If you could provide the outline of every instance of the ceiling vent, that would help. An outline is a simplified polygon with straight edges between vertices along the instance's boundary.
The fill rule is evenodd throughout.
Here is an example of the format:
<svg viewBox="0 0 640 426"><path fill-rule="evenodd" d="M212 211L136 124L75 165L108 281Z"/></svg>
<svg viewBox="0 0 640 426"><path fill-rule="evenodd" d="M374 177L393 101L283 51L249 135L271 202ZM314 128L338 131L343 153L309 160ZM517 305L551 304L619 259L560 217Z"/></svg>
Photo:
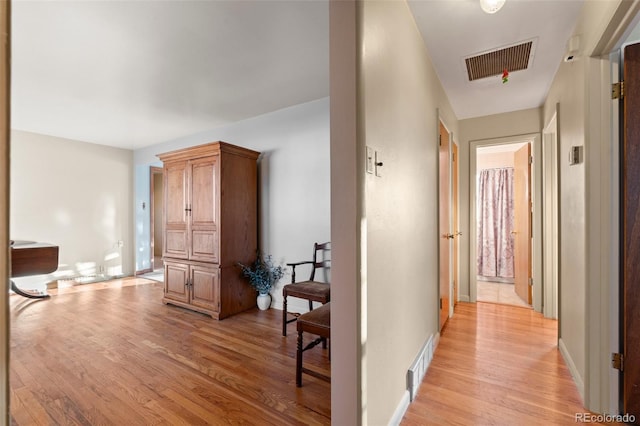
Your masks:
<svg viewBox="0 0 640 426"><path fill-rule="evenodd" d="M504 68L510 73L528 68L532 61L533 55L535 48L534 39L508 47L490 51L465 58L465 63L469 80L473 81L497 75L502 75Z"/></svg>

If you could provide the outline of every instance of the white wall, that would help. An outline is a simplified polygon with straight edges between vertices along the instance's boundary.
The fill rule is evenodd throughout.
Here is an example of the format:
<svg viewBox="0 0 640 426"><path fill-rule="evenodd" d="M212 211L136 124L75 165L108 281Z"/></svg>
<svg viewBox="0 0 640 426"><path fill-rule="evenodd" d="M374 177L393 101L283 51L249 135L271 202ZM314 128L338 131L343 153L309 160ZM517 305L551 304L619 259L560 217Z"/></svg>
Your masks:
<svg viewBox="0 0 640 426"><path fill-rule="evenodd" d="M476 169L478 172L485 169L499 168L514 167L514 152L484 153L480 149L476 158L477 167Z"/></svg>
<svg viewBox="0 0 640 426"><path fill-rule="evenodd" d="M551 120L558 102L560 182L560 240L559 345L587 408L596 412L617 412L617 402L610 403L608 394L617 392L610 382L610 339L617 341L617 336L610 336L610 321L617 322L617 312L610 310L610 296L618 293L612 289L609 272L617 260L608 263L609 248L616 228L609 228L615 210L611 205L612 197L606 184L619 166L610 164L611 154L610 124L609 119L611 105L609 80L601 82L602 77L609 72L607 62L595 57L610 52L601 50L603 46L610 46L618 26L627 19L625 10L637 8L637 2L624 2L612 0L607 2L586 2L572 34L580 36L580 53L577 60L569 63L561 63L553 82L543 108L544 122ZM583 150L583 163L569 166L567 158L571 146L581 146Z"/></svg>
<svg viewBox="0 0 640 426"><path fill-rule="evenodd" d="M568 159L571 146L585 146L585 58L569 63L563 63L559 69L545 104L545 119L548 110L555 109L556 102L560 102L558 115L559 121L560 210L559 224L560 228L560 283L559 304L560 320L559 336L570 355L569 363L573 363L579 375L576 379L582 395L584 390L579 386L584 382L585 366L585 327L586 319L585 270L586 266L585 249L585 170L584 163L569 165Z"/></svg>
<svg viewBox="0 0 640 426"><path fill-rule="evenodd" d="M334 425L362 425L366 397L363 393L364 363L363 357L366 341L366 334L363 330L363 316L367 305L362 303L362 257L362 239L366 232L363 228L364 184L364 168L365 160L363 134L358 118L361 108L358 85L360 40L359 23L362 4L356 1L330 0L330 117L331 123L330 140L331 162L331 235L333 244L331 322L332 326L331 405L331 417Z"/></svg>
<svg viewBox="0 0 640 426"><path fill-rule="evenodd" d="M365 206L366 236L363 240L362 257L366 259L362 301L364 333L363 366L364 424L380 425L389 423L398 407L406 396L406 373L424 343L438 332L438 172L438 111L450 131L457 135L457 120L436 74L408 5L404 2L365 1L362 5L362 33L361 48L367 52L360 58L361 112L364 145L372 147L382 153L382 177L365 174Z"/></svg>
<svg viewBox="0 0 640 426"><path fill-rule="evenodd" d="M260 231L259 236L261 250L265 253L272 255L277 264L311 259L313 252L313 243L330 241L329 99L325 98L285 109L204 132L134 151L135 174L136 270L149 268L149 210L142 210L142 202L149 206L149 167L162 165L155 155L177 149L220 140L262 152L259 162ZM282 308L282 282L290 282L290 276L285 276L279 285L272 291L274 307ZM309 309L305 301L292 299L288 310L305 312ZM298 277L304 276L310 272L303 269Z"/></svg>
<svg viewBox="0 0 640 426"><path fill-rule="evenodd" d="M132 274L133 270L132 257L132 174L133 156L131 151L21 131L11 131L11 207L10 226L11 238L52 243L59 246L59 267L57 272L50 275L48 279L65 276L90 275L100 272L99 267L103 266L106 274L111 276ZM42 283L44 277L26 277L19 280L24 284ZM124 247L119 249L117 241L123 241Z"/></svg>

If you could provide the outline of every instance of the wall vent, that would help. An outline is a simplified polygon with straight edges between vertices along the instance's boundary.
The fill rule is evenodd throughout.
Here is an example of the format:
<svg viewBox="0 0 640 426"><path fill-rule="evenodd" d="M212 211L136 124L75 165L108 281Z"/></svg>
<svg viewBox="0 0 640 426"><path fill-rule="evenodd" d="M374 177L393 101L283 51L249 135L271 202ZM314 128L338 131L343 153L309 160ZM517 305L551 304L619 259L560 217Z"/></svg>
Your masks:
<svg viewBox="0 0 640 426"><path fill-rule="evenodd" d="M465 63L469 81L474 81L480 79L498 75L502 75L504 68L511 72L527 69L532 62L533 54L535 49L534 40L530 40L515 45L486 52L465 58Z"/></svg>
<svg viewBox="0 0 640 426"><path fill-rule="evenodd" d="M433 357L433 335L424 344L407 372L407 386L410 396L410 401L412 401L416 398L417 391L424 377Z"/></svg>

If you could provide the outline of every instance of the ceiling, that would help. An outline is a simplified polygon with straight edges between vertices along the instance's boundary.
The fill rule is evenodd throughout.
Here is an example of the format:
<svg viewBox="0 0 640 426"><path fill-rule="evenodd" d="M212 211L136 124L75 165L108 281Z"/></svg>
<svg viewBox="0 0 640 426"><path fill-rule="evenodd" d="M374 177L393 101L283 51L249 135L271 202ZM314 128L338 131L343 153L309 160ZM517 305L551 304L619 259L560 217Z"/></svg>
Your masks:
<svg viewBox="0 0 640 426"><path fill-rule="evenodd" d="M492 114L538 107L543 103L555 74L567 51L568 43L582 6L582 1L576 0L508 0L496 14L487 14L483 12L477 0L409 0L410 6L442 83L458 119L463 119ZM528 69L509 73L508 83L502 83L502 74L469 83L464 62L465 57L508 46L528 40L534 40L533 59Z"/></svg>
<svg viewBox="0 0 640 426"><path fill-rule="evenodd" d="M215 128L222 125L324 97L329 95L328 1L324 0L277 1L273 0L219 1L37 1L15 0L12 9L12 128L130 149L135 149ZM509 0L495 16L482 13L477 0L409 0L409 4L457 118L462 119L541 106L566 51L567 42L581 8L582 0ZM463 57L531 39L535 40L534 58L529 69L512 73L505 85L499 76L468 82Z"/></svg>
<svg viewBox="0 0 640 426"><path fill-rule="evenodd" d="M184 1L91 1L17 1L12 5L12 128L102 144L134 149L204 131L229 123L328 96L329 91L328 8L326 1Z"/></svg>

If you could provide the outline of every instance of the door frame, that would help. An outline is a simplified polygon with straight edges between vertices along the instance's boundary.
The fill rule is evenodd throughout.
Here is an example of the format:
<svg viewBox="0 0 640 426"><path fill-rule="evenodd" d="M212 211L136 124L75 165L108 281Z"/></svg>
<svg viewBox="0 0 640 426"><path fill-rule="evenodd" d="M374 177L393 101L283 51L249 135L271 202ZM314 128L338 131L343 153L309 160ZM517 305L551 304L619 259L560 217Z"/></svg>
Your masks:
<svg viewBox="0 0 640 426"><path fill-rule="evenodd" d="M0 121L3 130L0 136L0 187L2 191L0 198L0 243L3 247L2 256L0 256L0 274L7 284L10 275L9 222L10 212L9 208L10 194L10 75L11 71L10 62L10 52L11 40L10 25L11 17L10 2L1 2L0 7L0 29L3 35L3 42L0 51L0 109ZM9 338L10 334L9 301L9 293L5 289L0 296L0 364L4 372L0 381L0 424L10 424L9 407L10 396L9 377L9 365L10 351Z"/></svg>
<svg viewBox="0 0 640 426"><path fill-rule="evenodd" d="M559 221L560 203L559 191L560 185L560 174L559 149L560 145L559 122L559 105L556 105L556 111L544 128L542 150L543 186L544 198L542 199L543 219L543 293L544 297L543 308L543 314L546 318L559 319L559 294L558 285L560 274L560 260L559 251L561 244L560 219Z"/></svg>
<svg viewBox="0 0 640 426"><path fill-rule="evenodd" d="M533 219L532 224L533 228L531 249L532 257L532 276L533 280L532 299L532 308L538 312L542 312L542 235L541 231L542 215L540 206L542 197L541 178L542 171L541 162L536 160L542 158L541 151L541 133L530 133L497 138L470 140L469 185L469 265L470 303L477 303L477 280L474 266L477 253L477 217L476 210L477 182L476 178L477 170L477 151L479 147L483 147L527 142L531 143L531 154L533 158L531 182L531 193L533 209Z"/></svg>
<svg viewBox="0 0 640 426"><path fill-rule="evenodd" d="M453 134L451 134L451 176L451 226L453 235L452 260L451 293L450 316L453 316L455 306L459 300L460 278L460 238L462 234L460 231L459 210L460 206L459 199L460 176L459 172L460 166L460 154L459 144L453 138Z"/></svg>
<svg viewBox="0 0 640 426"><path fill-rule="evenodd" d="M149 236L150 240L149 245L150 249L149 251L150 261L150 265L151 272L155 271L156 267L154 263L155 255L155 249L154 251L155 243L155 201L155 175L163 175L163 167L150 166L149 174L150 178L150 199L149 204L150 228Z"/></svg>

